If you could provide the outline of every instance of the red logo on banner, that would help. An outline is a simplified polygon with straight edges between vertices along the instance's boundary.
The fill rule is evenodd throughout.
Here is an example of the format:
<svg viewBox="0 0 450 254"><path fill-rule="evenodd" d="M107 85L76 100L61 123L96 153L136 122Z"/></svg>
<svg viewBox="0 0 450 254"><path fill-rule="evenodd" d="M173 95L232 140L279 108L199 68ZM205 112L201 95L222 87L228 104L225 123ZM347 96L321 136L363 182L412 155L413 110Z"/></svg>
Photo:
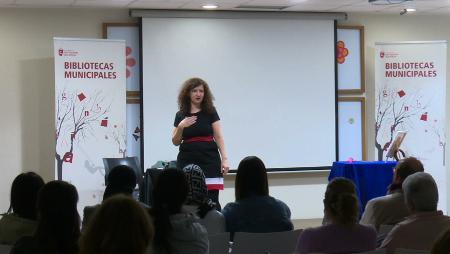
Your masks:
<svg viewBox="0 0 450 254"><path fill-rule="evenodd" d="M106 119L101 120L101 124L99 124L103 127L107 127L108 125L108 117L104 118Z"/></svg>
<svg viewBox="0 0 450 254"><path fill-rule="evenodd" d="M397 92L400 98L401 97L405 96L406 93L402 90L401 90Z"/></svg>
<svg viewBox="0 0 450 254"><path fill-rule="evenodd" d="M73 153L69 152L66 152L63 157L63 161L65 162L72 163L73 159Z"/></svg>
<svg viewBox="0 0 450 254"><path fill-rule="evenodd" d="M79 100L79 101L83 101L86 97L83 93L81 93L77 95Z"/></svg>
<svg viewBox="0 0 450 254"><path fill-rule="evenodd" d="M63 55L64 51L64 50L60 48L58 51L58 55L61 56Z"/></svg>
<svg viewBox="0 0 450 254"><path fill-rule="evenodd" d="M426 112L421 115L420 120L425 121L427 121L427 112Z"/></svg>
<svg viewBox="0 0 450 254"><path fill-rule="evenodd" d="M385 53L383 52L385 51L381 51L380 54L380 58L384 58Z"/></svg>

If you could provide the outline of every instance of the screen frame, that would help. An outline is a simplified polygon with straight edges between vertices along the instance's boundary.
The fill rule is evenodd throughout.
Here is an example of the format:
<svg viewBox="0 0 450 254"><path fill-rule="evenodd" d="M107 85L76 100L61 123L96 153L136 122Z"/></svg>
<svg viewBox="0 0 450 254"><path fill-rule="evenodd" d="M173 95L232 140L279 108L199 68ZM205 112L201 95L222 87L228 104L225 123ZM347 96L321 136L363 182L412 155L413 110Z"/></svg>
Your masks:
<svg viewBox="0 0 450 254"><path fill-rule="evenodd" d="M180 18L185 17L186 13L194 13L193 16L189 15L187 17L194 18L242 18L245 13L249 14L254 13L255 15L246 16L249 18L260 18L266 16L260 16L269 13L276 14L273 16L268 17L270 18L282 18L280 19L292 18L293 17L287 14L297 14L299 19L320 19L316 16L311 16L301 17L306 13L294 13L296 12L285 13L275 12L277 13L268 12L262 14L258 12L228 12L228 16L212 17L209 15L203 15L204 12L188 11L159 11L153 10L158 15L154 16L150 15L152 17L161 17L168 18L166 17ZM335 111L335 161L338 161L339 155L339 151L338 100L339 95L338 86L338 65L336 60L337 56L337 49L336 45L337 41L337 30L338 28L337 21L343 18L339 15L343 13L331 13L332 15L325 15L326 19L333 19L334 39L334 56L333 60L334 68ZM130 14L135 17L139 17L139 21L140 63L140 97L141 105L140 103L141 137L141 166L145 172L144 156L145 152L144 143L145 138L144 117L144 103L143 92L144 88L143 65L143 18L149 16L140 14L133 14L133 10L131 10ZM287 167L267 168L267 172L297 172L320 171L329 171L332 165L327 166L309 167ZM237 168L235 169L230 169L229 173L237 173ZM184 12L184 15L178 15L172 16L174 12L179 14ZM313 14L320 15L325 13L310 13ZM216 12L223 14L227 12ZM344 19L346 18L346 14L344 13Z"/></svg>

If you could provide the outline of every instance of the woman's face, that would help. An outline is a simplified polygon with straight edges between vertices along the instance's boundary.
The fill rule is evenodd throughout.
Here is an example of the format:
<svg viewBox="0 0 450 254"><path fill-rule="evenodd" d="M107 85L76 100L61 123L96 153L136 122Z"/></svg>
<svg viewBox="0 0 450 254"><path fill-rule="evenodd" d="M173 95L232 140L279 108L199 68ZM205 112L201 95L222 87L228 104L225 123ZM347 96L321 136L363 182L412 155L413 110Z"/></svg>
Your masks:
<svg viewBox="0 0 450 254"><path fill-rule="evenodd" d="M204 89L203 85L201 85L194 88L190 91L190 97L191 103L196 104L194 105L199 105L202 103L204 96Z"/></svg>

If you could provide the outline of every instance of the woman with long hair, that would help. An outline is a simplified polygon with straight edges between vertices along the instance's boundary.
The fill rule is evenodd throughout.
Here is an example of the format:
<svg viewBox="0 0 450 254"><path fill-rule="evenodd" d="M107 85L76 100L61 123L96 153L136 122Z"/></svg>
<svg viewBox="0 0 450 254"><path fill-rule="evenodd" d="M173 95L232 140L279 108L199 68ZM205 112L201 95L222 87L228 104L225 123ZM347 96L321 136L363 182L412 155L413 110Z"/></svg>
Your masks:
<svg viewBox="0 0 450 254"><path fill-rule="evenodd" d="M152 242L154 232L153 225L148 213L139 203L128 196L122 194L118 194L109 198L103 202L94 215L80 241L80 254L145 254Z"/></svg>
<svg viewBox="0 0 450 254"><path fill-rule="evenodd" d="M33 235L37 225L37 211L36 206L38 193L44 184L43 179L37 174L33 172L26 172L18 175L14 180L11 187L10 202L10 207L7 213L3 215L0 221L0 244L12 245L19 239L24 236L28 236Z"/></svg>
<svg viewBox="0 0 450 254"><path fill-rule="evenodd" d="M303 230L298 240L296 252L300 254L315 253L348 253L368 251L376 248L376 230L372 227L358 224L359 207L355 186L350 180L343 178L335 178L328 184L323 202L325 215L329 220L329 224L314 228L310 228Z"/></svg>
<svg viewBox="0 0 450 254"><path fill-rule="evenodd" d="M51 181L43 186L39 193L37 205L38 215L38 223L36 231L34 235L30 237L23 237L14 245L11 253L16 254L26 253L31 254L37 253L38 254L74 254L78 253L78 239L80 235L80 218L77 210L78 194L76 189L73 185L63 181Z"/></svg>
<svg viewBox="0 0 450 254"><path fill-rule="evenodd" d="M183 171L175 168L170 168L162 171L158 178L153 191L154 200L154 204L152 208L151 213L154 219L155 233L153 248L154 253L160 253L175 254L179 253L188 254L203 254L208 253L209 245L206 229L201 224L197 222L197 218L192 214L182 212L182 207L185 202L187 197L188 189L185 175Z"/></svg>
<svg viewBox="0 0 450 254"><path fill-rule="evenodd" d="M172 138L173 145L180 146L177 158L177 167L181 169L190 164L194 164L200 166L203 170L205 175L208 188L208 194L213 201L218 205L220 211L219 198L219 190L223 190L223 174L227 173L229 169L227 154L225 149L224 140L221 128L219 116L214 106L213 102L214 98L207 83L203 80L199 78L191 78L184 82L178 96L178 104L179 110L176 114L174 122L174 127Z"/></svg>
<svg viewBox="0 0 450 254"><path fill-rule="evenodd" d="M270 196L268 187L267 170L262 160L255 156L250 156L245 158L239 163L235 183L235 202L229 203L225 206L222 212L225 217L226 223L226 230L231 233L238 232L249 232L260 233L271 232L288 231L293 229L293 225L290 219L291 213L289 207L283 202Z"/></svg>

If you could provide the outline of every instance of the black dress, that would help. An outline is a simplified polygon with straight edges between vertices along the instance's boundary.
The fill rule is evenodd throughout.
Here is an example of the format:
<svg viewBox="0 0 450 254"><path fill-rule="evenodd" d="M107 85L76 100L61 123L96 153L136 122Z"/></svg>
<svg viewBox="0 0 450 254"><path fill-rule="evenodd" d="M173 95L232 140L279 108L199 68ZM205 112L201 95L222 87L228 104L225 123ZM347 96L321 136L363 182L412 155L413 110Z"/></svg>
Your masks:
<svg viewBox="0 0 450 254"><path fill-rule="evenodd" d="M215 109L213 113L208 113L204 111L200 111L196 113L184 113L180 111L176 113L174 124L175 128L186 117L197 116L197 121L192 125L184 129L182 135L182 142L179 148L179 153L177 157L177 167L181 169L190 164L196 164L202 169L205 175L208 190L223 190L223 177L221 171L221 160L217 145L213 138L213 131L212 124L220 119Z"/></svg>

